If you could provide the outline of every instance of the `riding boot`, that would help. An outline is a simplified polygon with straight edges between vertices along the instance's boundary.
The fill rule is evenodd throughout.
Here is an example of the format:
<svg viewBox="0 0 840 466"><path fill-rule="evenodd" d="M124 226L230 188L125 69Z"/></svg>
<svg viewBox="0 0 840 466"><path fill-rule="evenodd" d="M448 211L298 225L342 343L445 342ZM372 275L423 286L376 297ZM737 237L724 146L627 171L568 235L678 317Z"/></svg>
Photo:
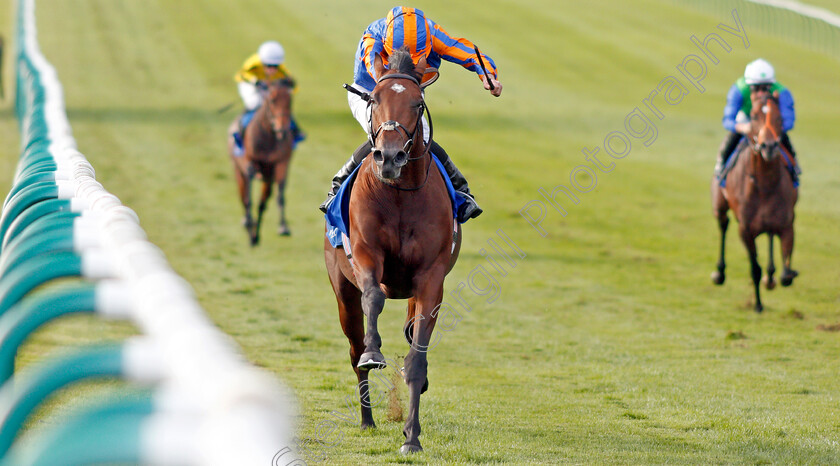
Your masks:
<svg viewBox="0 0 840 466"><path fill-rule="evenodd" d="M459 223L465 223L468 219L478 217L484 211L478 206L474 197L470 192L469 187L465 178L442 147L435 141L431 141L430 148L433 154L435 154L441 162L446 171L449 178L452 183L454 190L462 194L465 200L456 215Z"/></svg>
<svg viewBox="0 0 840 466"><path fill-rule="evenodd" d="M319 207L322 212L326 213L329 205L330 205L344 181L348 178L369 153L371 152L372 146L371 142L368 140L357 148L349 159L336 174L332 180L332 185L327 198Z"/></svg>
<svg viewBox="0 0 840 466"><path fill-rule="evenodd" d="M736 148L742 137L740 133L734 131L730 131L722 142L716 162L714 172L716 177L720 177L723 173L725 167L729 157Z"/></svg>

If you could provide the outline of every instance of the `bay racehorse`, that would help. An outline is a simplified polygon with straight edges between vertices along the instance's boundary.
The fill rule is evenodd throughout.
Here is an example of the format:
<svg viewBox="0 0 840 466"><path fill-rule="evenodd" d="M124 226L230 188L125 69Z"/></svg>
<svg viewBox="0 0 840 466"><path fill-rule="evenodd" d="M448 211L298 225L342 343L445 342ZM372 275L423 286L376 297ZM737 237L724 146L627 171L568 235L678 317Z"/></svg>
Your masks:
<svg viewBox="0 0 840 466"><path fill-rule="evenodd" d="M794 241L794 206L797 201L798 192L788 171L780 142L782 131L782 122L776 95L757 92L752 94L751 130L747 137L749 143L742 146L730 157L738 157L725 179L725 187L721 187L717 177L713 179L711 189L714 216L718 222L721 234L720 253L716 271L712 275L713 282L719 286L725 282L725 236L729 221L727 210L732 210L739 224L739 235L748 252L755 295L755 310L761 312L763 308L760 298L759 286L762 272L757 260L755 237L767 232L769 239L769 249L768 264L764 281L767 290L775 288L774 271L773 238L779 236L781 243L783 270L780 280L782 286L790 286L798 273L790 267Z"/></svg>
<svg viewBox="0 0 840 466"><path fill-rule="evenodd" d="M273 189L273 184L277 184L278 192L279 222L278 235L290 235L285 216L285 186L293 150L292 113L292 96L293 82L287 78L269 82L260 88L262 102L245 130L243 141L244 151L240 157L235 154L233 135L238 129L239 121L233 121L228 130L228 150L232 161L240 199L245 211L243 223L253 247L259 243L261 222ZM259 178L263 182L255 221L252 215L251 188L253 178Z"/></svg>
<svg viewBox="0 0 840 466"><path fill-rule="evenodd" d="M415 66L408 51L398 49L389 57L390 67L386 71L377 56L375 67L379 79L369 98L372 150L359 167L349 200L349 238L352 249L352 263L341 248L333 248L325 237L325 259L330 281L337 299L341 326L350 343L350 359L359 383L362 428L376 427L371 412L368 370L385 368L377 322L386 299L408 299L407 312L403 332L411 346L406 357L403 376L409 391L409 411L404 427L405 442L399 451L404 454L420 451L419 396L428 389L427 370L427 353L443 296L444 277L454 266L460 247L460 225L454 227L453 212L444 179L433 161L423 137L422 119L426 108L419 80L425 67L425 59Z"/></svg>

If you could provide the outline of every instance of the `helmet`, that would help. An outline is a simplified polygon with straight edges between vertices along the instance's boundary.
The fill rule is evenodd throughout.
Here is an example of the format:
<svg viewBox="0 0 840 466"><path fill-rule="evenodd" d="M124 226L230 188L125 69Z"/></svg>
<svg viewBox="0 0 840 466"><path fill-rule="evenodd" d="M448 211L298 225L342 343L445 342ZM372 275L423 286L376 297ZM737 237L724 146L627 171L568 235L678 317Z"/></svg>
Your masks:
<svg viewBox="0 0 840 466"><path fill-rule="evenodd" d="M283 47L277 41L267 41L260 45L258 51L258 55L263 65L274 66L282 64L285 56Z"/></svg>
<svg viewBox="0 0 840 466"><path fill-rule="evenodd" d="M385 18L386 24L386 34L383 42L385 54L391 55L395 51L407 45L414 62L417 63L419 59L428 55L432 48L432 36L428 23L423 12L415 8L398 6L389 10Z"/></svg>
<svg viewBox="0 0 840 466"><path fill-rule="evenodd" d="M760 58L748 64L745 69L744 76L746 84L752 84L775 83L775 75L773 66L770 63L763 59Z"/></svg>

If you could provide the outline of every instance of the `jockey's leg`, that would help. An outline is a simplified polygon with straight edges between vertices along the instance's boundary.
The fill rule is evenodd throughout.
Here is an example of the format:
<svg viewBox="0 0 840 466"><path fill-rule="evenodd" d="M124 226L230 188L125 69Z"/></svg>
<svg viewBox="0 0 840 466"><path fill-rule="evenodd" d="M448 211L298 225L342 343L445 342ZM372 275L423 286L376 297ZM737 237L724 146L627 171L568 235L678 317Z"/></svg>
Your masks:
<svg viewBox="0 0 840 466"><path fill-rule="evenodd" d="M734 131L730 131L721 143L715 167L715 174L719 176L723 170L729 157L735 149L743 136L739 133Z"/></svg>
<svg viewBox="0 0 840 466"><path fill-rule="evenodd" d="M792 143L787 133L788 132L783 132L780 138L780 141L782 145L791 156L792 158L791 163L793 164L794 176L794 181L798 181L798 175L802 174L799 166L798 161L796 157L796 153L793 148Z"/></svg>
<svg viewBox="0 0 840 466"><path fill-rule="evenodd" d="M297 123L296 119L293 116L291 119L291 128L293 139L293 144L297 145L296 144L306 139L306 135Z"/></svg>
<svg viewBox="0 0 840 466"><path fill-rule="evenodd" d="M367 140L356 149L348 161L341 167L332 180L332 185L327 198L318 208L325 213L343 183L353 172L357 167L371 151L372 147L370 140Z"/></svg>
<svg viewBox="0 0 840 466"><path fill-rule="evenodd" d="M238 129L233 136L238 148L243 149L244 147L244 138L245 130L248 124L253 118L253 116L256 110L245 110L242 114L238 119Z"/></svg>
<svg viewBox="0 0 840 466"><path fill-rule="evenodd" d="M457 216L459 222L463 223L472 218L479 216L483 211L477 204L475 198L471 193L465 178L445 151L436 141L432 140L429 145L432 153L436 155L441 162L447 173L455 190L464 195L465 202L459 209Z"/></svg>

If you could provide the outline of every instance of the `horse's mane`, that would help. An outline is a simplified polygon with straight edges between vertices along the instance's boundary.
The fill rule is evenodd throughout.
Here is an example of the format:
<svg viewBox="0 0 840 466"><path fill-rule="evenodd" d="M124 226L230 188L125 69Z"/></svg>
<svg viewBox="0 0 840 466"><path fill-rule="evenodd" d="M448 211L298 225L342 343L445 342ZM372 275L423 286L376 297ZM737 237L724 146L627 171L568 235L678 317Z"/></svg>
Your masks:
<svg viewBox="0 0 840 466"><path fill-rule="evenodd" d="M410 53L406 46L394 51L389 57L389 68L397 73L406 74L413 76L419 80L420 78L415 70L415 66Z"/></svg>

